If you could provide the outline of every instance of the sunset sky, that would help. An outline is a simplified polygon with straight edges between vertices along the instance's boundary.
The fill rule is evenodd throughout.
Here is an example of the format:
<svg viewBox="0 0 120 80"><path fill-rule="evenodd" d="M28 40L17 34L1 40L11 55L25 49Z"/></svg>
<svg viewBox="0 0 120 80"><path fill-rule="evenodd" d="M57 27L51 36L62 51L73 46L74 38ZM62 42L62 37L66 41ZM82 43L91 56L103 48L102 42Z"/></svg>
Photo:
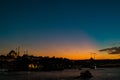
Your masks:
<svg viewBox="0 0 120 80"><path fill-rule="evenodd" d="M1 0L0 3L0 55L3 54L7 54L11 49L15 50L19 45L20 47L20 51L21 55L27 50L30 55L32 54L38 56L48 56L65 57L71 59L89 59L92 55L92 57L95 56L91 53L96 53L95 58L98 59L111 59L120 58L120 54L108 54L104 52L98 52L99 49L101 49L114 46L119 46L120 42L120 1L118 0Z"/></svg>

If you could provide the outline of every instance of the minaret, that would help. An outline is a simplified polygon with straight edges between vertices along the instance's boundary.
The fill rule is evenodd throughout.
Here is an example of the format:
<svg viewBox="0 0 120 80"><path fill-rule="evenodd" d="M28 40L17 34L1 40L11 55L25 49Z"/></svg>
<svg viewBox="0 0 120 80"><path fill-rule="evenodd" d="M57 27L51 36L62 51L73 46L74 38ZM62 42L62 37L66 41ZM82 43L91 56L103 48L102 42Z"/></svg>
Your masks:
<svg viewBox="0 0 120 80"><path fill-rule="evenodd" d="M20 51L20 45L18 48L18 52L17 53L19 57Z"/></svg>
<svg viewBox="0 0 120 80"><path fill-rule="evenodd" d="M17 47L15 50L18 55L18 52Z"/></svg>
<svg viewBox="0 0 120 80"><path fill-rule="evenodd" d="M26 50L26 54L28 54L28 50Z"/></svg>

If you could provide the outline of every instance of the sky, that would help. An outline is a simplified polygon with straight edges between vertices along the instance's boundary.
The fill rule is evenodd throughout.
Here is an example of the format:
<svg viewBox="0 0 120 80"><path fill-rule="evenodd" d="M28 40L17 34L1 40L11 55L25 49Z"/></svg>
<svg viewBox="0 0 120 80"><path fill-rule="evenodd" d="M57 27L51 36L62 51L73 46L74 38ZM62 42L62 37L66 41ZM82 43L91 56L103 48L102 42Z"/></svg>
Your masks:
<svg viewBox="0 0 120 80"><path fill-rule="evenodd" d="M65 57L71 59L88 59L92 56L95 56L91 53L96 53L96 59L120 58L119 54L113 55L105 53L98 52L99 49L103 49L103 48L115 46L119 46L120 40L120 8L120 1L118 0L1 0L0 3L0 54L7 54L11 49L15 50L19 45L20 47L20 51L21 55L27 50L30 55L43 56L48 56Z"/></svg>

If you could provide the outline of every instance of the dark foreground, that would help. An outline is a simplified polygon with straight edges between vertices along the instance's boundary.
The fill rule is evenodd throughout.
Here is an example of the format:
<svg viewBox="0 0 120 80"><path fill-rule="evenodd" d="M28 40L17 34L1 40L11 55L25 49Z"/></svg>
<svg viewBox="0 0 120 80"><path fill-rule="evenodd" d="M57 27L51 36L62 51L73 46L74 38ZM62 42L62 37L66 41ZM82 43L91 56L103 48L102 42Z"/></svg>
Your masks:
<svg viewBox="0 0 120 80"><path fill-rule="evenodd" d="M95 70L91 69L83 68L85 69L79 70L75 69L71 69L62 71L58 71L44 72L0 72L0 80L82 80L84 79L76 78L76 77L80 76L80 72L85 71L83 70L88 70L92 73L93 77L90 79L88 80L120 80L120 68L99 68Z"/></svg>

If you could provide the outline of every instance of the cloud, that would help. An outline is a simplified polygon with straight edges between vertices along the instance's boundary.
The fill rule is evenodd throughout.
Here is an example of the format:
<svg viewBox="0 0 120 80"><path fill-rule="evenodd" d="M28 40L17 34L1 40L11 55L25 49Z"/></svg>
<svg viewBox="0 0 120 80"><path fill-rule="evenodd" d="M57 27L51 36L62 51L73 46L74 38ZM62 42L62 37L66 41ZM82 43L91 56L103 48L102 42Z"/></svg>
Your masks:
<svg viewBox="0 0 120 80"><path fill-rule="evenodd" d="M101 52L106 52L110 54L120 54L120 47L113 47L111 48L107 48L99 50Z"/></svg>

